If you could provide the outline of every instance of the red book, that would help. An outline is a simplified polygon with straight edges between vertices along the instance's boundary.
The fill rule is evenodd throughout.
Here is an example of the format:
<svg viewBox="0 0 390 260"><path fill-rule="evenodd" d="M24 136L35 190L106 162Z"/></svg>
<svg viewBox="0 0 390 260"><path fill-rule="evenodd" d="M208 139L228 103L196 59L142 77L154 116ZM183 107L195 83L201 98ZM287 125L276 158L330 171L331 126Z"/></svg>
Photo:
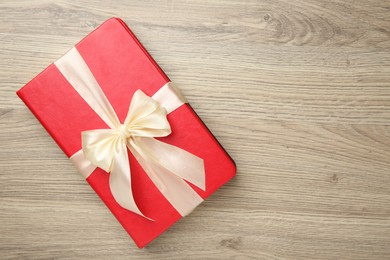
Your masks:
<svg viewBox="0 0 390 260"><path fill-rule="evenodd" d="M105 22L76 45L76 48L82 57L117 114L120 121L124 122L133 94L139 88L148 96L152 96L163 86L170 81L161 69L122 20L113 18ZM16 93L20 97L68 157L70 157L82 148L81 132L94 129L108 129L107 125L86 102L70 84L55 64L51 64L42 72ZM112 194L109 185L109 173L97 167L86 180L114 215L140 248L146 245L162 233L182 217L163 195L150 179L133 155L128 151L131 173L131 179L134 198L141 211L155 221L149 220L122 207L117 203ZM167 115L172 132L169 136L156 138L165 143L176 146L197 156L204 160L205 177L206 181L205 190L189 184L204 200L233 177L236 171L234 163L225 151L203 123L188 103L186 103Z"/></svg>

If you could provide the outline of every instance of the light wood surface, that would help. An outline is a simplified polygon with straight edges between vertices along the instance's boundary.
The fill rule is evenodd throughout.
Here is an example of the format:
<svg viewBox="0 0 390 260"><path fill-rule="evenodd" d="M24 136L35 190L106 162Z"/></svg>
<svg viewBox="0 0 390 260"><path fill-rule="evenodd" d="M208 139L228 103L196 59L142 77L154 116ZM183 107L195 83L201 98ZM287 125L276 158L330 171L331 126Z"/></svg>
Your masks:
<svg viewBox="0 0 390 260"><path fill-rule="evenodd" d="M381 0L327 1L316 0L236 1L205 0L201 1L29 1L1 0L0 8L0 258L43 259L338 259L390 259L390 2ZM16 95L16 91L98 25L111 16L120 17L128 24L168 75L181 89L200 116L237 163L237 177L213 195L190 215L175 225L145 249L137 249L127 234Z"/></svg>

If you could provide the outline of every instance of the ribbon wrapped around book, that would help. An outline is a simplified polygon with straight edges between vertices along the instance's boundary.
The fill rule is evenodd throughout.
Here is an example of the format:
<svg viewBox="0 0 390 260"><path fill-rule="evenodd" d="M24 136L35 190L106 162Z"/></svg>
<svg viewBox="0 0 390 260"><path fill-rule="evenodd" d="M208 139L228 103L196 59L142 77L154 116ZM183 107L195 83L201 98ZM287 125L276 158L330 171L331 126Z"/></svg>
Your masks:
<svg viewBox="0 0 390 260"><path fill-rule="evenodd" d="M128 150L132 153L154 184L175 209L183 216L188 214L197 206L204 200L191 188L187 181L205 191L205 172L203 159L175 146L160 141L153 138L167 136L172 132L166 115L186 103L185 99L171 82L164 84L151 98L138 89L134 94L125 121L121 123L113 108L84 60L75 47L54 63L61 73L85 101L110 128L82 131L82 149L75 153L70 158L82 175L86 178L98 167L110 173L109 185L113 196L120 206L153 221L142 213L135 200L132 193L131 172L128 157Z"/></svg>

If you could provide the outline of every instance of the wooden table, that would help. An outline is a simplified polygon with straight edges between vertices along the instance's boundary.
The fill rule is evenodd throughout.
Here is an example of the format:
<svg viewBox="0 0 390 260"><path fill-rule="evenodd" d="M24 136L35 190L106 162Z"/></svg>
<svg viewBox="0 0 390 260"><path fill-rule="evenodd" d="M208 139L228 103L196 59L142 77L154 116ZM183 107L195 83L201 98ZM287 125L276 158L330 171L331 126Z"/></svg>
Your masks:
<svg viewBox="0 0 390 260"><path fill-rule="evenodd" d="M377 0L333 1L308 0L248 1L97 1L1 0L0 8L0 258L49 259L68 258L93 259L384 259L390 259L390 2ZM188 98L194 108L237 163L238 169L237 177L217 192L193 212L144 249L137 249L127 234L16 95L17 90L102 22L112 16L121 17L132 29L159 64Z"/></svg>

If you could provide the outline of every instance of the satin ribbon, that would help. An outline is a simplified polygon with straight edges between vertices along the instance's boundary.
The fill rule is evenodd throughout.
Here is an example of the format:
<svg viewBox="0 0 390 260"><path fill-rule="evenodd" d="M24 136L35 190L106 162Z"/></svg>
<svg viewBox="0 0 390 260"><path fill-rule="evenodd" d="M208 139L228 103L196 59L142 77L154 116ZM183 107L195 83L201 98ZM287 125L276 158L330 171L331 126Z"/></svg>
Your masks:
<svg viewBox="0 0 390 260"><path fill-rule="evenodd" d="M82 149L77 152L70 158L82 175L86 178L98 167L110 173L109 183L111 192L119 205L139 215L151 220L142 213L133 197L131 178L131 172L128 157L128 149L132 153L152 181L163 195L183 217L189 213L204 200L190 187L186 180L205 191L205 178L204 163L202 159L184 150L157 140L153 137L163 137L172 133L166 115L187 102L170 81L165 85L150 98L139 89L134 93L125 122L121 124L113 108L84 60L76 48L73 48L55 63L56 66L71 85L110 128L86 131L82 132Z"/></svg>

